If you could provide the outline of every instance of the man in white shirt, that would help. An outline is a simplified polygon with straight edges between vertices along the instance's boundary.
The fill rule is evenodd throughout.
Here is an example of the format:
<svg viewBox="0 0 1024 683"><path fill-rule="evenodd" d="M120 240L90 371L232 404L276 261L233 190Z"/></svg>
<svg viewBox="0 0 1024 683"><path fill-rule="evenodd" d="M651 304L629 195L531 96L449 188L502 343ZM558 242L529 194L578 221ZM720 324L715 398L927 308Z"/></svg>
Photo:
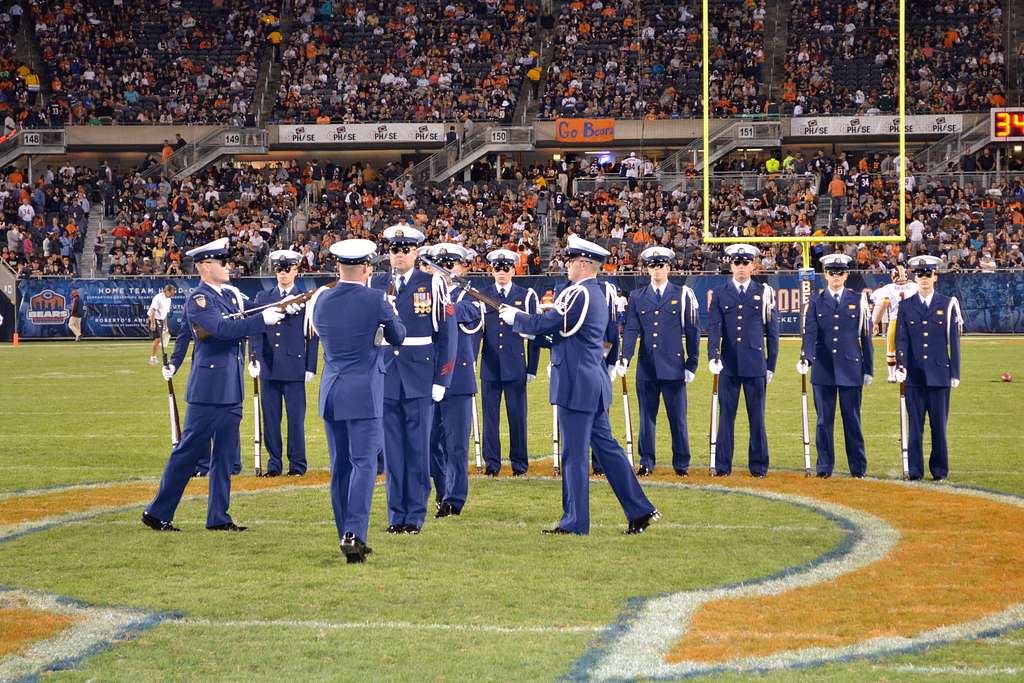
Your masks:
<svg viewBox="0 0 1024 683"><path fill-rule="evenodd" d="M153 297L148 310L148 326L152 341L149 365L158 365L157 352L162 338L165 347L169 342L168 318L170 313L173 298L177 291L176 286L168 283L164 288Z"/></svg>

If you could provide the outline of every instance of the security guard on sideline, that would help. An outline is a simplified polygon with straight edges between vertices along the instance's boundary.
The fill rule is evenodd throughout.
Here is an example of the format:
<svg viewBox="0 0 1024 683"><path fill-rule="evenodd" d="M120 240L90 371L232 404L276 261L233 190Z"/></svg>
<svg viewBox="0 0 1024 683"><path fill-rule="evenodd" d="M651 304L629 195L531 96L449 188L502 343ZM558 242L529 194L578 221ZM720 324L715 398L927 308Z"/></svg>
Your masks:
<svg viewBox="0 0 1024 683"><path fill-rule="evenodd" d="M376 474L376 455L384 446L383 410L385 353L375 339L379 330L390 345L399 346L405 338L405 328L393 307L379 290L367 288L366 283L372 272L376 246L371 240L349 239L333 243L329 249L338 262L340 280L336 286L319 290L309 302L305 316L313 331L322 339L325 361L319 396L319 412L324 421L331 466L331 502L342 551L348 563L361 563L372 550L366 545Z"/></svg>
<svg viewBox="0 0 1024 683"><path fill-rule="evenodd" d="M626 313L626 319L620 358L616 366L616 377L625 377L638 339L640 344L636 383L640 415L639 448L640 461L637 476L651 475L655 466L655 444L656 422L660 401L664 398L672 440L673 469L678 476L687 476L691 457L687 424L687 396L686 385L693 381L698 366L700 333L697 299L691 288L668 282L670 265L675 256L671 249L654 246L643 251L640 255L650 274L650 284L630 292Z"/></svg>
<svg viewBox="0 0 1024 683"><path fill-rule="evenodd" d="M500 408L501 399L504 394L509 430L509 459L514 477L523 475L528 471L527 420L527 398L526 385L535 379L539 360L540 348L531 338L524 353L522 338L512 332L510 325L502 321L496 312L488 309L484 318L480 373L483 422L482 448L486 475L497 476L501 468L501 446L499 432ZM486 257L491 266L494 284L480 288L483 293L500 302L532 314L537 312L538 298L533 290L511 283L518 257L516 253L507 249L497 249L488 253Z"/></svg>
<svg viewBox="0 0 1024 683"><path fill-rule="evenodd" d="M923 436L925 415L929 417L931 438L929 470L934 480L941 481L948 476L948 453L946 429L951 388L958 388L960 381L960 337L962 330L962 317L957 299L934 291L942 261L937 257L926 255L912 258L907 262L915 275L919 294L904 299L899 308L896 331L897 381L904 382L908 416L908 474L911 481L923 478Z"/></svg>
<svg viewBox="0 0 1024 683"><path fill-rule="evenodd" d="M623 450L612 435L608 415L611 398L611 387L604 356L609 311L604 288L595 277L609 252L596 244L571 234L563 254L572 285L560 293L552 307L542 314L529 315L513 306L504 305L498 315L517 332L534 336L551 335L552 374L550 385L550 401L557 406L562 436L563 516L554 528L543 530L549 534L588 534L590 526L589 505L588 447L592 449L629 521L627 534L641 533L660 516L643 492Z"/></svg>
<svg viewBox="0 0 1024 683"><path fill-rule="evenodd" d="M185 253L193 258L202 283L190 293L185 305L185 311L196 341L186 394L188 406L181 440L169 457L156 496L141 517L145 525L157 531L178 531L171 521L189 478L195 473L198 460L212 450L206 528L212 530L244 531L246 527L236 526L228 514L232 460L240 454L239 424L242 416L244 339L280 322L286 316L276 308L265 309L260 315L231 321L224 317L242 309L241 297L236 289L228 285L228 238L221 238ZM171 365L163 369L165 378L173 377L176 367Z"/></svg>
<svg viewBox="0 0 1024 683"><path fill-rule="evenodd" d="M316 337L307 338L304 332L302 316L290 316L279 324L252 339L253 350L260 365L261 412L263 419L263 440L269 454L265 476L272 477L281 475L283 462L283 445L281 427L283 400L288 422L288 476L302 476L307 470L304 428L306 405L305 383L311 381L315 375L318 358L318 341ZM294 287L302 254L286 249L271 252L269 257L276 271L277 287L258 293L253 302L254 307L278 302L301 293Z"/></svg>
<svg viewBox="0 0 1024 683"><path fill-rule="evenodd" d="M827 288L811 298L805 315L801 357L797 364L797 372L804 376L810 370L817 421L815 436L817 455L816 471L819 478L829 478L832 474L835 461L834 428L837 394L843 423L846 451L850 474L856 478L864 477L867 465L861 422L862 387L871 383L873 372L872 326L867 297L845 288L851 256L836 253L823 256L821 262L826 276Z"/></svg>
<svg viewBox="0 0 1024 683"><path fill-rule="evenodd" d="M371 279L372 288L387 291L394 280L395 286L392 300L408 333L402 344L386 347L388 357L384 387L384 411L386 482L388 505L388 534L419 534L426 515L431 483L429 476L430 435L433 418L433 404L442 400L451 381L457 347L456 322L447 295L448 289L442 278L416 269L417 247L425 238L420 231L406 223L385 228L383 237L389 249L392 272Z"/></svg>
<svg viewBox="0 0 1024 683"><path fill-rule="evenodd" d="M435 480L436 518L460 515L468 494L468 474L469 442L472 426L472 402L477 391L474 337L483 324L483 305L467 297L464 289L449 285L449 299L454 303L458 332L457 351L451 382L442 400L435 405L431 438L431 477ZM468 251L459 244L443 243L433 247L430 256L440 265L462 277L469 261Z"/></svg>
<svg viewBox="0 0 1024 683"><path fill-rule="evenodd" d="M712 374L720 374L719 395L721 417L717 433L716 472L719 476L728 476L732 469L734 427L741 387L744 394L750 430L748 453L750 473L757 478L766 476L769 465L769 454L765 422L766 388L773 376L779 351L779 323L775 305L774 291L770 286L750 280L754 259L760 255L758 248L745 244L735 244L725 248L726 256L731 259L732 280L712 290L709 315L708 340L709 368Z"/></svg>

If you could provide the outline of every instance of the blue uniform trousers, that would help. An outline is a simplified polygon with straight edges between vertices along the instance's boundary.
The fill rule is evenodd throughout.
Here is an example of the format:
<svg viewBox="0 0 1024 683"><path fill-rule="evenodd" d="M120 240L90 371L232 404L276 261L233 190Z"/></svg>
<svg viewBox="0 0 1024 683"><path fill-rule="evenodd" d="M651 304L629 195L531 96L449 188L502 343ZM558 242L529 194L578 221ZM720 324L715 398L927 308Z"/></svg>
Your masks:
<svg viewBox="0 0 1024 683"><path fill-rule="evenodd" d="M510 444L509 458L513 473L525 473L528 468L528 459L526 430L527 412L526 383L525 379L505 382L481 381L481 395L483 418L483 438L482 453L487 469L501 470L501 443L499 433L499 413L502 394L504 394L507 415L509 424Z"/></svg>
<svg viewBox="0 0 1024 683"><path fill-rule="evenodd" d="M430 470L435 486L435 496L438 501L449 503L457 510L461 510L466 501L468 493L468 474L469 436L472 423L472 395L447 396L433 407L433 429L431 439L431 453Z"/></svg>
<svg viewBox="0 0 1024 683"><path fill-rule="evenodd" d="M197 469L200 459L204 457L210 458L209 477L208 508L206 526L222 525L233 521L228 514L232 463L240 454L239 426L242 418L242 404L229 405L192 403L188 405L181 441L173 450L165 467L157 494L146 512L161 521L172 521L186 485ZM211 457L211 439L213 444Z"/></svg>
<svg viewBox="0 0 1024 683"><path fill-rule="evenodd" d="M812 384L814 404L817 416L815 439L817 454L816 473L821 474L832 474L835 462L834 429L837 394L843 423L845 446L850 474L856 476L864 476L867 465L860 415L862 395L862 387Z"/></svg>
<svg viewBox="0 0 1024 683"><path fill-rule="evenodd" d="M950 395L950 388L918 386L907 383L905 389L908 417L909 436L908 441L908 473L910 478L921 478L923 474L923 443L925 414L930 422L931 450L929 460L929 470L934 478L945 478L948 474L948 453L946 432Z"/></svg>
<svg viewBox="0 0 1024 683"><path fill-rule="evenodd" d="M325 417L324 421L330 460L331 474L330 490L332 506L339 540L347 533L352 533L366 543L371 508L376 478L376 455L384 446L383 418L336 420Z"/></svg>
<svg viewBox="0 0 1024 683"><path fill-rule="evenodd" d="M640 413L639 448L640 464L654 470L656 460L655 447L656 422L660 403L663 396L671 434L673 467L676 471L689 470L691 455L689 446L687 420L687 399L686 386L684 380L666 381L655 381L637 380L636 386Z"/></svg>
<svg viewBox="0 0 1024 683"><path fill-rule="evenodd" d="M720 417L717 435L717 444L715 469L720 474L729 474L732 470L734 439L734 427L738 407L740 388L743 390L749 425L748 466L750 473L755 475L766 474L769 466L769 455L765 423L766 377L738 377L722 373L719 378L719 391Z"/></svg>
<svg viewBox="0 0 1024 683"><path fill-rule="evenodd" d="M263 421L263 442L269 454L266 471L282 473L283 442L281 429L282 411L282 401L287 412L289 472L305 473L307 469L305 449L304 426L306 407L306 397L305 382L299 381L261 380L261 405Z"/></svg>
<svg viewBox="0 0 1024 683"><path fill-rule="evenodd" d="M588 534L590 529L588 449L592 448L594 456L604 472L628 520L634 520L654 511L654 507L647 498L631 468L624 452L612 435L607 411L588 412L572 410L559 405L558 413L563 442L562 457L563 515L557 526L574 534Z"/></svg>
<svg viewBox="0 0 1024 683"><path fill-rule="evenodd" d="M384 448L389 525L410 525L421 527L425 518L430 490L429 466L430 436L433 409L431 397L407 398L403 396L400 400L384 399L384 428L385 444Z"/></svg>

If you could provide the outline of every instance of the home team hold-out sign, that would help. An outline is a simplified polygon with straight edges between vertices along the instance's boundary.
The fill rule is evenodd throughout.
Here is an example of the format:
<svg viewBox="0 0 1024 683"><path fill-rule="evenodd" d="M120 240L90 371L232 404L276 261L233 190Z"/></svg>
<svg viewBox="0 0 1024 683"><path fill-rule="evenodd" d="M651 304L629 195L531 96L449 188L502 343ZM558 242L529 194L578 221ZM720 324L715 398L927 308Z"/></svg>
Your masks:
<svg viewBox="0 0 1024 683"><path fill-rule="evenodd" d="M578 118L569 119L561 118L556 120L556 142L583 144L610 142L614 140L615 120L610 118L606 119Z"/></svg>

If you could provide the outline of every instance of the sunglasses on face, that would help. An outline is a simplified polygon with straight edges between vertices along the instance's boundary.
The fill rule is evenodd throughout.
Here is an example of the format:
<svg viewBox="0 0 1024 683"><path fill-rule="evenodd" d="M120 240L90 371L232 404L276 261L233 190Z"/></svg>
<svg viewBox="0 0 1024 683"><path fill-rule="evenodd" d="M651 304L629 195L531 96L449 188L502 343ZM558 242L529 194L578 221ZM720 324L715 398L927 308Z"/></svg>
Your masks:
<svg viewBox="0 0 1024 683"><path fill-rule="evenodd" d="M732 263L735 265L750 265L752 262L752 260L744 258L733 259Z"/></svg>
<svg viewBox="0 0 1024 683"><path fill-rule="evenodd" d="M275 265L275 272L288 272L297 266L285 264Z"/></svg>
<svg viewBox="0 0 1024 683"><path fill-rule="evenodd" d="M493 270L497 272L505 272L512 271L513 267L510 265L493 265Z"/></svg>
<svg viewBox="0 0 1024 683"><path fill-rule="evenodd" d="M929 270L927 271L916 271L915 274L916 277L921 278L921 277L928 278L932 277L935 275L934 271Z"/></svg>
<svg viewBox="0 0 1024 683"><path fill-rule="evenodd" d="M668 267L669 264L665 262L658 262L656 263L649 263L647 267L651 269L656 269L666 267Z"/></svg>
<svg viewBox="0 0 1024 683"><path fill-rule="evenodd" d="M844 275L847 271L837 270L828 270L827 269L826 274L830 276L840 276Z"/></svg>
<svg viewBox="0 0 1024 683"><path fill-rule="evenodd" d="M411 246L390 246L389 250L391 254L407 254L411 253L415 248Z"/></svg>

